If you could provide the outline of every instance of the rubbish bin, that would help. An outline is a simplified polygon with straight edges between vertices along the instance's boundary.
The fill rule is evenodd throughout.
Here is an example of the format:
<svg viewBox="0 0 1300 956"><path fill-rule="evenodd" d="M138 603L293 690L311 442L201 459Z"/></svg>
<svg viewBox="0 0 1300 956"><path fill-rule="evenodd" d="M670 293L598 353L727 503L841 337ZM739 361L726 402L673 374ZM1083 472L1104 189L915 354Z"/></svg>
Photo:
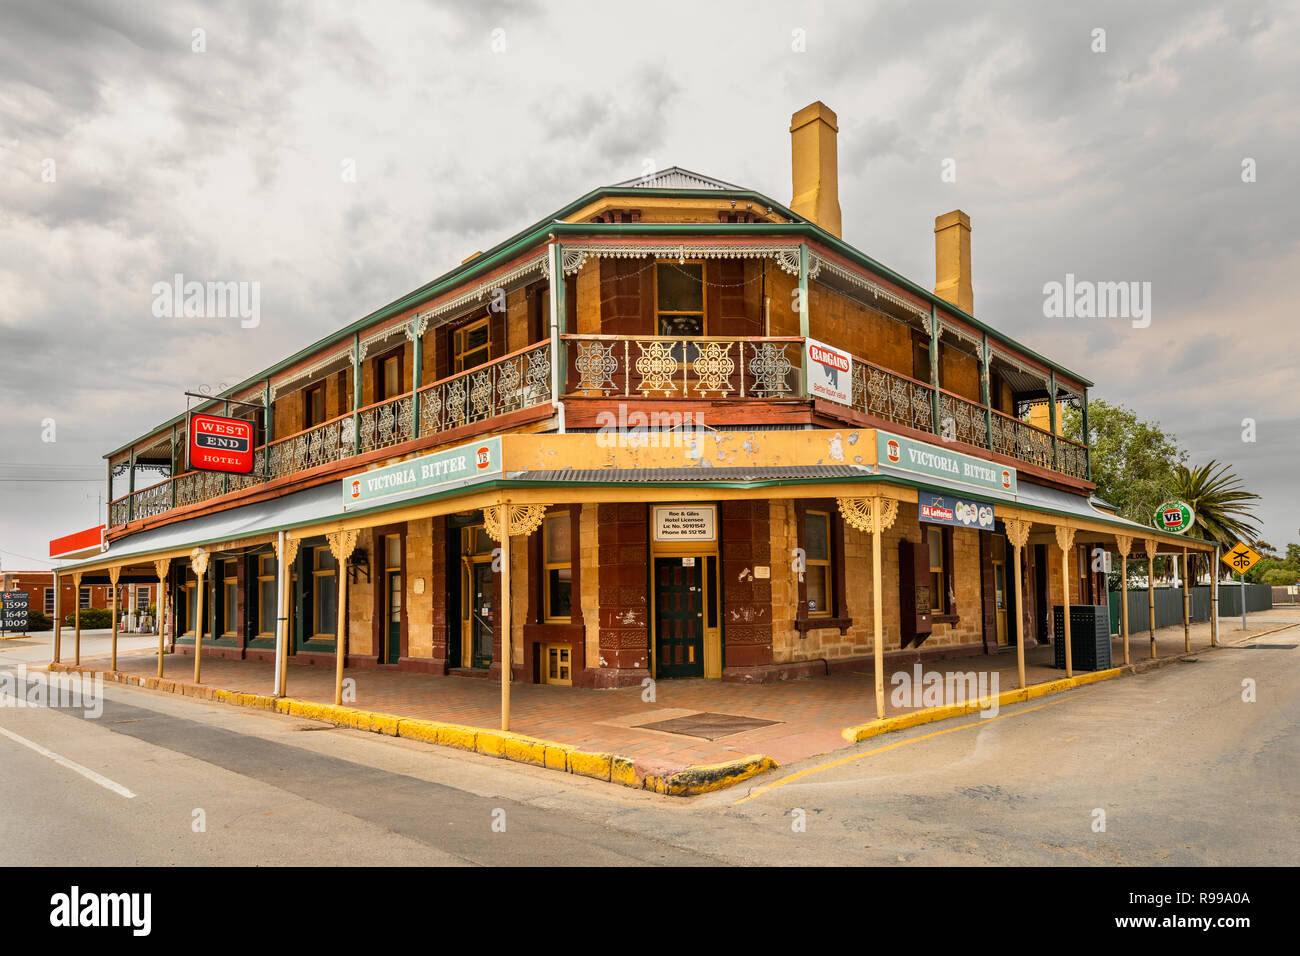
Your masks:
<svg viewBox="0 0 1300 956"><path fill-rule="evenodd" d="M1072 668L1076 671L1093 671L1110 669L1112 665L1109 608L1105 605L1071 605L1070 610ZM1054 631L1055 667L1065 670L1064 611L1063 606L1054 606Z"/></svg>

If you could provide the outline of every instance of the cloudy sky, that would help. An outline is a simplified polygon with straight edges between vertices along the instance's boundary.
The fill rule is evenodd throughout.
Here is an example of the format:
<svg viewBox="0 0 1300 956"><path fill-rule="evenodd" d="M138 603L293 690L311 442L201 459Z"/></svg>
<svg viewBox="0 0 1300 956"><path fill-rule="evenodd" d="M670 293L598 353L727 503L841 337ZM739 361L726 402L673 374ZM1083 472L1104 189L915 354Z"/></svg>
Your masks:
<svg viewBox="0 0 1300 956"><path fill-rule="evenodd" d="M1096 381L1095 397L1128 404L1177 435L1194 460L1225 459L1263 496L1264 537L1277 547L1299 538L1295 309L1286 305L1300 275L1300 56L1300 14L1288 2L940 3L415 3L32 1L0 6L0 558L7 569L44 567L48 539L102 519L103 454L186 408L183 391L234 383L419 285L596 186L638 176L645 166L678 165L790 201L789 115L817 98L838 112L844 238L922 285L933 286L933 217L958 206L972 216L975 315ZM261 325L242 329L238 320L154 318L151 287L174 276L261 283ZM1141 329L1124 319L1045 319L1042 286L1069 273L1086 280L1151 282L1152 323ZM1256 420L1256 442L1242 442L1243 418Z"/></svg>

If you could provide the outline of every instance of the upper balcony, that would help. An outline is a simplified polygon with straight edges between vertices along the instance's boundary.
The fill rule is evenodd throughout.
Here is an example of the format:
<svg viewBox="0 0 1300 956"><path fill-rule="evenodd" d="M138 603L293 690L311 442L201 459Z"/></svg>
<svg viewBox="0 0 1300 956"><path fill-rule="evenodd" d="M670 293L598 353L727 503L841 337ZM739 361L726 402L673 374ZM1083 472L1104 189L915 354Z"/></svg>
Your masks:
<svg viewBox="0 0 1300 956"><path fill-rule="evenodd" d="M812 242L693 240L656 236L638 241L583 237L529 250L474 278L340 334L213 401L205 409L251 419L258 435L253 475L235 476L184 470L185 421L182 417L110 456L110 536L177 514L326 480L396 457L488 433L526 429L593 429L636 411L692 415L704 427L883 427L1020 467L1027 475L1085 492L1090 489L1087 447L1061 425L1066 404L1085 414L1087 382L931 299ZM804 362L809 338L853 355L848 404L807 395ZM551 288L552 262L562 269L565 281ZM140 489L136 477L162 478Z"/></svg>

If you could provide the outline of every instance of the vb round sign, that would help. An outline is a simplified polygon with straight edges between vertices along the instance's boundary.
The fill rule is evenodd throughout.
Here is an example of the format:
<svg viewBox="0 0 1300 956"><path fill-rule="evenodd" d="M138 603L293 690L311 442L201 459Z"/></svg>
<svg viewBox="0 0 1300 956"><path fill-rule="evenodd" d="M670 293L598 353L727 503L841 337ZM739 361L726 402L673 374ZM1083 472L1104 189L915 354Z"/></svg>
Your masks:
<svg viewBox="0 0 1300 956"><path fill-rule="evenodd" d="M1158 529L1165 532L1177 534L1185 533L1192 525L1195 519L1194 513L1189 505L1182 501L1176 500L1167 502L1159 507L1155 514L1155 524Z"/></svg>

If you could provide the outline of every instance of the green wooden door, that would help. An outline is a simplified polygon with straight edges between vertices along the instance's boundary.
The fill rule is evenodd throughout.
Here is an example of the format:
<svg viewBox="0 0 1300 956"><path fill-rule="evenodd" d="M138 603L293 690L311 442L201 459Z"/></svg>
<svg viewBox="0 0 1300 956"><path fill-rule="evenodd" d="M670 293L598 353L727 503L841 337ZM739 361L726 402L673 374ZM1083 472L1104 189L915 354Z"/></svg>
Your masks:
<svg viewBox="0 0 1300 956"><path fill-rule="evenodd" d="M702 557L655 557L654 562L655 594L656 676L661 678L684 677L702 677L704 672L703 651L703 600L702 573L704 562Z"/></svg>
<svg viewBox="0 0 1300 956"><path fill-rule="evenodd" d="M386 612L387 628L385 661L389 664L397 664L400 656L400 636L403 589L401 571L389 571L387 583L387 607Z"/></svg>

